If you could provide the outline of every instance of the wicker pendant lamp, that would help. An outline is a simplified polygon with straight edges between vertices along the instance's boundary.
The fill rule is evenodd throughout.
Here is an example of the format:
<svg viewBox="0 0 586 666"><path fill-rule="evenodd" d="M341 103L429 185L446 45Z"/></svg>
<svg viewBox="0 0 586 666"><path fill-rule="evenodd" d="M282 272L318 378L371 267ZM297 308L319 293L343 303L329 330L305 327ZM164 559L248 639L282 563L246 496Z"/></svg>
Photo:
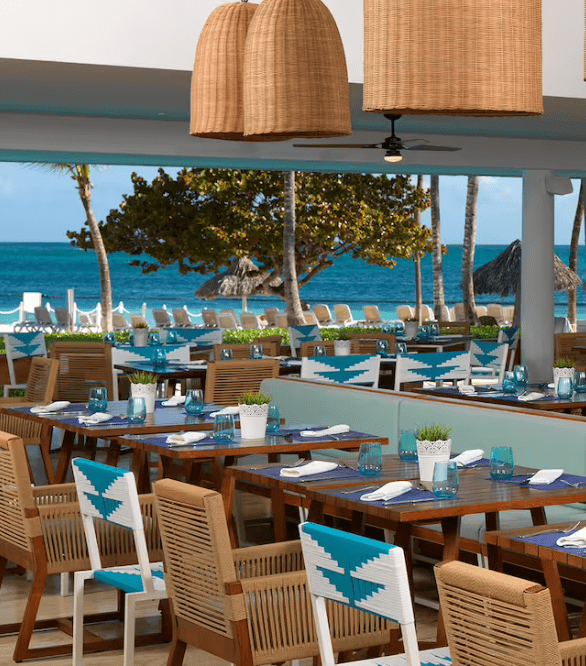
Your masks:
<svg viewBox="0 0 586 666"><path fill-rule="evenodd" d="M232 140L244 140L243 89L244 49L249 25L258 6L244 0L219 6L212 13L205 24L200 36L197 47L191 87L191 112L190 135L206 138Z"/></svg>
<svg viewBox="0 0 586 666"><path fill-rule="evenodd" d="M264 0L255 15L249 29L246 48L244 83L244 108L245 136L259 140L275 141L303 137L337 137L351 134L348 73L342 42L333 17L321 0Z"/></svg>
<svg viewBox="0 0 586 666"><path fill-rule="evenodd" d="M377 113L491 116L537 115L543 113L542 83L541 0L409 0L364 0L365 22L364 93L364 110Z"/></svg>

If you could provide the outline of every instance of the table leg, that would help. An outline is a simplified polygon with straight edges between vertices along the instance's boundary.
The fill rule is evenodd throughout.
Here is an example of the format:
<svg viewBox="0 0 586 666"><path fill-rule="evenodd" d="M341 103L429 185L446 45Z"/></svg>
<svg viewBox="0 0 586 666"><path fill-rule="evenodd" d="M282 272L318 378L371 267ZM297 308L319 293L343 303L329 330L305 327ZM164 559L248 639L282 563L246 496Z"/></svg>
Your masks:
<svg viewBox="0 0 586 666"><path fill-rule="evenodd" d="M550 590L551 600L558 637L559 641L565 641L570 640L571 636L569 625L569 620L559 573L558 566L556 561L542 558L541 562L545 580L546 587ZM582 620L580 627L582 627Z"/></svg>
<svg viewBox="0 0 586 666"><path fill-rule="evenodd" d="M224 504L224 509L226 517L232 548L237 548L239 545L236 527L233 514L235 487L235 478L231 469L227 467L222 479L221 492Z"/></svg>
<svg viewBox="0 0 586 666"><path fill-rule="evenodd" d="M143 494L152 492L150 481L150 470L148 453L142 450L137 449L133 449L132 456L133 456L131 469L135 476L138 492Z"/></svg>
<svg viewBox="0 0 586 666"><path fill-rule="evenodd" d="M271 488L271 500L274 524L274 533L275 541L287 541L286 518L284 494L282 490L277 488Z"/></svg>
<svg viewBox="0 0 586 666"><path fill-rule="evenodd" d="M547 525L547 520L544 507L536 507L530 509L530 511L533 523L534 526Z"/></svg>
<svg viewBox="0 0 586 666"><path fill-rule="evenodd" d="M59 484L64 483L68 471L75 438L75 433L70 431L65 431L61 447L57 464L57 468L54 475L54 483Z"/></svg>

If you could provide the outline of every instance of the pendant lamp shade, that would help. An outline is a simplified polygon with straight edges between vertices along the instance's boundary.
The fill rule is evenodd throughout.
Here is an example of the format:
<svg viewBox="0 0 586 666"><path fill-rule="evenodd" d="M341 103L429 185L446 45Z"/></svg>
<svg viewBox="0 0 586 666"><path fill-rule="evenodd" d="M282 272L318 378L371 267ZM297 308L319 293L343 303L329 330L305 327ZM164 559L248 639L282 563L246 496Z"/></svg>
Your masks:
<svg viewBox="0 0 586 666"><path fill-rule="evenodd" d="M542 81L541 0L364 0L365 22L364 87L364 110L378 113L489 116L537 115L543 113Z"/></svg>
<svg viewBox="0 0 586 666"><path fill-rule="evenodd" d="M245 2L234 2L217 7L211 14L204 26L197 45L191 88L191 111L190 134L205 138L233 140L244 140L243 87L244 55L246 39L249 25L258 5Z"/></svg>
<svg viewBox="0 0 586 666"><path fill-rule="evenodd" d="M305 137L337 137L351 134L351 126L348 77L345 56L341 39L333 17L321 0L264 0L255 15L249 29L246 48L244 84L244 132L247 137L274 141Z"/></svg>

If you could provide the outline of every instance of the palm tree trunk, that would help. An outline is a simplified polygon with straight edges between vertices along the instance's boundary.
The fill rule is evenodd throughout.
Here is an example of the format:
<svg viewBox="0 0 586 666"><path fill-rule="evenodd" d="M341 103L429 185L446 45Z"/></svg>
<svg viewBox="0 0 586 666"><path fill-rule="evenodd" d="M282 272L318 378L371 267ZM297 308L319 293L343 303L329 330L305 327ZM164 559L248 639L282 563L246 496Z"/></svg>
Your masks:
<svg viewBox="0 0 586 666"><path fill-rule="evenodd" d="M438 321L442 319L442 311L445 305L445 294L443 278L443 250L441 240L441 225L439 199L439 177L436 175L431 175L430 180L431 204L432 251L433 265L434 308L435 317Z"/></svg>
<svg viewBox="0 0 586 666"><path fill-rule="evenodd" d="M478 316L476 311L473 280L474 262L476 236L478 191L479 187L479 180L477 176L469 176L468 180L463 248L462 275L463 300L466 316L468 321L474 324L478 324Z"/></svg>
<svg viewBox="0 0 586 666"><path fill-rule="evenodd" d="M581 182L578 200L573 226L571 239L569 261L569 267L577 273L578 269L578 259L579 239L585 207L585 185L586 179L582 178ZM568 317L572 325L576 326L577 314L577 288L573 288L568 291Z"/></svg>
<svg viewBox="0 0 586 666"><path fill-rule="evenodd" d="M290 326L304 325L305 321L300 301L295 258L295 228L296 224L295 201L295 171L285 172L284 203L285 220L284 221L283 244L284 286L285 299L287 304L288 322Z"/></svg>
<svg viewBox="0 0 586 666"><path fill-rule="evenodd" d="M98 261L101 287L101 323L102 331L109 331L113 330L112 319L112 298L111 281L108 258L98 224L91 206L91 193L92 185L89 176L89 165L75 165L74 178L78 185L79 194L86 213L87 222Z"/></svg>
<svg viewBox="0 0 586 666"><path fill-rule="evenodd" d="M417 320L420 327L422 324L422 287L421 264L422 255L416 254L414 258L415 272L415 317ZM423 175L419 174L417 178L417 189L423 189ZM421 217L420 210L415 211L415 221L418 227L421 225Z"/></svg>

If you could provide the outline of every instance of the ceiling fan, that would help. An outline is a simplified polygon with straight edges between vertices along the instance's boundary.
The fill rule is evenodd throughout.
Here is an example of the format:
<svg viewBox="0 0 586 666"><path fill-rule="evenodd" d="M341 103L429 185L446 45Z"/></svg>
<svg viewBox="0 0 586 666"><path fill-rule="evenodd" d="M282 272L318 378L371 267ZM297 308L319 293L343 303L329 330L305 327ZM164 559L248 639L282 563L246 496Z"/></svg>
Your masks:
<svg viewBox="0 0 586 666"><path fill-rule="evenodd" d="M430 145L428 141L424 139L415 139L403 141L395 135L395 121L399 119L402 115L392 114L384 114L385 118L391 121L392 134L384 139L383 143L366 144L293 144L294 147L347 149L357 148L372 149L382 149L386 151L384 157L384 161L396 163L402 161L403 158L401 154L401 150L432 151L458 151L462 148L453 147Z"/></svg>

